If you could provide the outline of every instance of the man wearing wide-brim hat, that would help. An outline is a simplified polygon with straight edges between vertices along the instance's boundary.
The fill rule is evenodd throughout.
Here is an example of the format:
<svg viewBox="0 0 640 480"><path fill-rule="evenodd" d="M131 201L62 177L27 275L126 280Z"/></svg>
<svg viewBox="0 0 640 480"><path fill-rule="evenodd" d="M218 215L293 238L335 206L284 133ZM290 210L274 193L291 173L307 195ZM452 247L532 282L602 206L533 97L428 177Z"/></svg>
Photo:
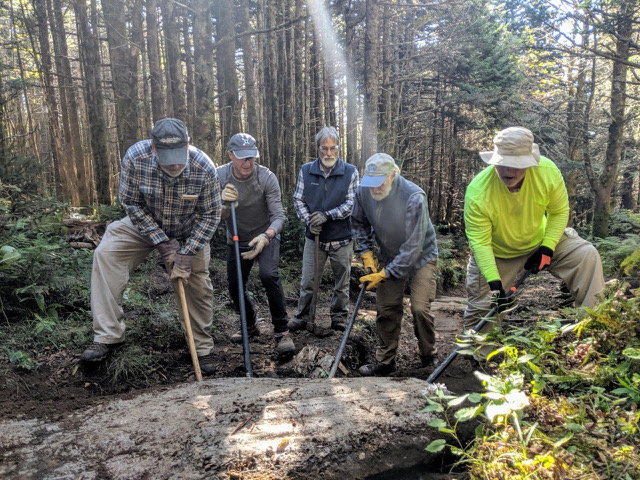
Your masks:
<svg viewBox="0 0 640 480"><path fill-rule="evenodd" d="M517 276L526 269L534 273L546 268L555 276L563 280L570 290L577 306L593 307L597 302L597 295L605 287L600 256L592 244L579 237L575 230L567 227L569 212L568 195L561 172L551 160L541 155L531 130L521 127L510 127L498 133L494 139L494 151L480 152L481 159L489 165L472 180L466 191L464 213L466 233L472 253L468 263L466 284L468 301L464 316L465 328L472 328L495 305L500 311L508 306L505 293L514 283ZM490 321L482 331L488 331L493 325Z"/></svg>

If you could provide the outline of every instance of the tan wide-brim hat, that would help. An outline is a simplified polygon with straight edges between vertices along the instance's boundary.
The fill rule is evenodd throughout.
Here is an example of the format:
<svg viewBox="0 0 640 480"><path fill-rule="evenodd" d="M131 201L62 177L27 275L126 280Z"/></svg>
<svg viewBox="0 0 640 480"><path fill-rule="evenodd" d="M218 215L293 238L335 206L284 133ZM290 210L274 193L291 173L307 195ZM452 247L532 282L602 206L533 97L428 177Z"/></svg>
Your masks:
<svg viewBox="0 0 640 480"><path fill-rule="evenodd" d="M522 127L510 127L501 131L495 136L493 141L495 147L493 151L480 152L479 155L486 164L522 169L534 166L538 166L540 157L539 146L533 141L534 137L531 131Z"/></svg>

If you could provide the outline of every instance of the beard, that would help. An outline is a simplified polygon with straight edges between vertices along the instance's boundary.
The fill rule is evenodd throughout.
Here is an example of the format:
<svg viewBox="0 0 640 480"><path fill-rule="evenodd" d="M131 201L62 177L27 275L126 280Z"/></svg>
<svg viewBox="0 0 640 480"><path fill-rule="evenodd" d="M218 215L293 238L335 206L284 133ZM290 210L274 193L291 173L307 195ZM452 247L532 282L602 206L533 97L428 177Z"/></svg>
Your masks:
<svg viewBox="0 0 640 480"><path fill-rule="evenodd" d="M321 160L322 165L326 168L331 168L334 166L337 161L337 157L322 157Z"/></svg>

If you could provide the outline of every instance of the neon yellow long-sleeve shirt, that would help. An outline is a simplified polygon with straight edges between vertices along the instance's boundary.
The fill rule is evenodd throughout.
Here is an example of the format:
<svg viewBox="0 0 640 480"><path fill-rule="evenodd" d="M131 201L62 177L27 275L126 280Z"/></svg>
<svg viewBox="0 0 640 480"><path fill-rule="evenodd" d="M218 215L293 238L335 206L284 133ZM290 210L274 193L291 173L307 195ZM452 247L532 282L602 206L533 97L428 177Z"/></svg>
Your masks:
<svg viewBox="0 0 640 480"><path fill-rule="evenodd" d="M471 251L480 270L487 281L501 280L494 258L514 258L531 252L541 245L545 246L554 250L561 237L568 222L569 210L568 196L560 170L552 161L545 157L541 157L538 167L528 167L521 189L513 194L500 179L494 166L487 167L476 176L467 187L464 208L465 228Z"/></svg>

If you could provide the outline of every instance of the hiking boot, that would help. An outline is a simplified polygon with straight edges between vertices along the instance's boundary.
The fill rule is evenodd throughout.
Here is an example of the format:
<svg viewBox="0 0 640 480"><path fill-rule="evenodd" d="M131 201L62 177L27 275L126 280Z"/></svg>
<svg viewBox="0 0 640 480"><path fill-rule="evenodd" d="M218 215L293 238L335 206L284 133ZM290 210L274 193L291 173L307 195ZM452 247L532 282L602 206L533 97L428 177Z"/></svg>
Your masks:
<svg viewBox="0 0 640 480"><path fill-rule="evenodd" d="M289 331L293 332L306 329L307 325L307 321L308 320L295 317L294 316L293 320L289 321L287 326Z"/></svg>
<svg viewBox="0 0 640 480"><path fill-rule="evenodd" d="M216 372L217 368L215 364L214 353L210 353L203 356L198 356L198 360L201 372L204 375L212 375Z"/></svg>
<svg viewBox="0 0 640 480"><path fill-rule="evenodd" d="M295 345L288 331L283 333L275 335L276 347L276 352L278 359L283 359L291 357L295 353L296 349Z"/></svg>
<svg viewBox="0 0 640 480"><path fill-rule="evenodd" d="M249 338L254 338L259 336L260 332L256 324L248 326L248 334ZM242 329L241 329L235 333L229 338L232 343L242 343L243 341Z"/></svg>
<svg viewBox="0 0 640 480"><path fill-rule="evenodd" d="M363 376L380 376L387 375L394 372L396 369L395 361L390 364L384 364L378 363L362 365L357 371Z"/></svg>
<svg viewBox="0 0 640 480"><path fill-rule="evenodd" d="M421 355L420 358L423 367L427 367L434 366L437 364L437 359L436 355L438 351L439 350L435 347L434 347L429 355Z"/></svg>
<svg viewBox="0 0 640 480"><path fill-rule="evenodd" d="M81 354L80 359L81 361L90 362L100 362L104 360L111 352L111 351L120 346L122 342L113 344L109 344L94 342L91 347L88 348Z"/></svg>
<svg viewBox="0 0 640 480"><path fill-rule="evenodd" d="M332 319L331 323L331 327L333 330L340 331L344 331L346 328L346 324L344 320L342 319Z"/></svg>

